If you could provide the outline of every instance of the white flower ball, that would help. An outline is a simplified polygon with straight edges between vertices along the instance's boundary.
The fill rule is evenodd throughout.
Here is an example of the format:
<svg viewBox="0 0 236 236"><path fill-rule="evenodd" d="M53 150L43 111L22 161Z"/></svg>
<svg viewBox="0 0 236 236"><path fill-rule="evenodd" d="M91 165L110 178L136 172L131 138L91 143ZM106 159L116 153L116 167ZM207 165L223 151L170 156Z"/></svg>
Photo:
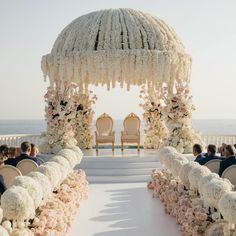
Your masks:
<svg viewBox="0 0 236 236"><path fill-rule="evenodd" d="M53 167L48 165L46 166L43 164L38 167L37 167L36 171L41 173L48 177L48 178L53 189L58 186L59 183L61 179L61 175L62 174L58 173L57 169Z"/></svg>
<svg viewBox="0 0 236 236"><path fill-rule="evenodd" d="M197 166L191 169L191 171L190 171L188 176L190 185L190 189L196 191L198 190L198 184L199 180L208 175L212 173L211 172L206 166L202 166L200 165L198 166Z"/></svg>
<svg viewBox="0 0 236 236"><path fill-rule="evenodd" d="M234 191L228 191L223 194L219 201L219 209L225 220L226 220L231 223L236 224L236 213L235 215L236 209L236 192Z"/></svg>
<svg viewBox="0 0 236 236"><path fill-rule="evenodd" d="M207 206L213 207L218 209L218 203L220 199L224 193L232 190L233 188L233 186L222 179L217 179L215 178L213 179L205 184L204 184L202 189L203 191L203 198L206 205Z"/></svg>
<svg viewBox="0 0 236 236"><path fill-rule="evenodd" d="M0 236L9 236L8 232L5 228L0 225Z"/></svg>
<svg viewBox="0 0 236 236"><path fill-rule="evenodd" d="M11 233L12 231L12 225L10 221L8 220L4 220L6 221L2 222L2 226L9 232L7 233Z"/></svg>
<svg viewBox="0 0 236 236"><path fill-rule="evenodd" d="M56 162L57 163L63 166L64 170L65 169L67 173L67 175L73 171L73 170L70 165L69 161L65 158L62 156L57 155L53 156L51 159L50 157L50 161Z"/></svg>
<svg viewBox="0 0 236 236"><path fill-rule="evenodd" d="M6 219L13 220L27 220L33 218L35 214L34 207L34 202L33 200L26 189L19 186L14 186L13 184L13 186L6 190L1 197L1 206L3 210L3 214Z"/></svg>
<svg viewBox="0 0 236 236"><path fill-rule="evenodd" d="M43 194L43 199L45 199L50 196L53 189L48 177L45 175L39 172L33 171L26 175L28 176L35 180L39 182L42 188Z"/></svg>
<svg viewBox="0 0 236 236"><path fill-rule="evenodd" d="M200 165L196 162L190 161L192 162L189 162L183 165L179 173L179 177L182 182L183 183L185 187L189 188L190 186L189 180L188 177L189 173L192 169L193 168L197 166L198 166Z"/></svg>
<svg viewBox="0 0 236 236"><path fill-rule="evenodd" d="M76 153L77 157L77 164L79 164L80 163L83 156L84 155L80 148L78 146L74 146L70 148L72 149L70 150L72 150Z"/></svg>
<svg viewBox="0 0 236 236"><path fill-rule="evenodd" d="M172 162L171 167L171 171L173 175L175 178L179 177L180 172L183 165L189 162L186 158L184 159L173 159Z"/></svg>
<svg viewBox="0 0 236 236"><path fill-rule="evenodd" d="M172 154L177 153L176 149L170 146L166 146L168 147L164 147L159 150L157 156L158 154L159 159L162 165L163 163L164 165L165 157L167 154Z"/></svg>
<svg viewBox="0 0 236 236"><path fill-rule="evenodd" d="M43 196L43 192L42 187L39 182L28 176L18 176L13 179L13 185L22 187L26 189L33 200L34 201L35 209L39 206L42 200Z"/></svg>
<svg viewBox="0 0 236 236"><path fill-rule="evenodd" d="M203 190L203 185L215 178L218 179L220 178L218 174L214 173L210 173L210 174L202 178L198 181L198 190L201 196L203 195L203 191L202 188Z"/></svg>
<svg viewBox="0 0 236 236"><path fill-rule="evenodd" d="M68 160L72 168L76 167L75 166L78 162L76 153L73 150L69 149L62 149L61 151L57 153L57 155L62 156Z"/></svg>
<svg viewBox="0 0 236 236"><path fill-rule="evenodd" d="M53 161L48 161L50 162L46 162L45 161L44 166L50 166L56 169L59 174L60 172L60 180L59 184L66 178L68 174L67 169L62 166L62 165L58 163Z"/></svg>

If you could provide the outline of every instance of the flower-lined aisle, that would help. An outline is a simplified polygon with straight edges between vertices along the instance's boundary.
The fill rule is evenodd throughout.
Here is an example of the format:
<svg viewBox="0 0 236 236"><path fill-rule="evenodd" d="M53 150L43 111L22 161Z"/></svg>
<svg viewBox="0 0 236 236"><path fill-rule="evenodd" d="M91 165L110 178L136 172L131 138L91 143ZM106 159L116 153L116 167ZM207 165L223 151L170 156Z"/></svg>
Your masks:
<svg viewBox="0 0 236 236"><path fill-rule="evenodd" d="M189 161L181 154L171 147L164 147L159 153L160 160L166 169L160 170L153 170L152 175L152 179L148 184L148 188L153 190L153 197L158 198L164 203L166 213L167 213L176 218L176 222L181 225L181 232L183 236L188 236L192 235L201 236L199 235L212 236L224 235L231 236L236 235L236 231L231 225L236 223L235 211L236 207L236 192L233 191L233 185L226 179L220 178L217 174L213 173L206 167L202 166L195 162Z"/></svg>
<svg viewBox="0 0 236 236"><path fill-rule="evenodd" d="M53 195L50 200L45 202L39 206L38 213L34 220L32 224L32 230L36 236L52 235L59 236L66 235L75 217L78 208L79 208L81 200L86 199L88 195L88 184L86 180L86 176L84 171L80 170L81 171L75 171L66 178L62 183L58 189Z"/></svg>
<svg viewBox="0 0 236 236"><path fill-rule="evenodd" d="M41 236L51 235L49 236L65 235L69 228L74 218L76 211L82 199L87 198L88 190L88 184L86 178L85 172L81 170L75 172L74 167L81 162L83 154L79 147L74 146L69 149L63 149L54 156L51 157L49 161L42 164L33 171L25 176L18 176L14 178L12 186L6 190L1 197L0 220L4 219L0 227L0 235L7 236L28 236L35 235Z"/></svg>

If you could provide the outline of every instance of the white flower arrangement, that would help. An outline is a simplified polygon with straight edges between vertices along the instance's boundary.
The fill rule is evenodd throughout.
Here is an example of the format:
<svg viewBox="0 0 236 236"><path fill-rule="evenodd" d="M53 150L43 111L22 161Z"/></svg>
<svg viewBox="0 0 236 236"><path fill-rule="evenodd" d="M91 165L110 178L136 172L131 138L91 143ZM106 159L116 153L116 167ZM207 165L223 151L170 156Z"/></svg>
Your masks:
<svg viewBox="0 0 236 236"><path fill-rule="evenodd" d="M6 220L2 222L2 227L6 229L9 235L10 234L11 236L12 231L13 231L11 222L8 220Z"/></svg>
<svg viewBox="0 0 236 236"><path fill-rule="evenodd" d="M188 158L185 158L181 159L174 159L172 160L171 171L174 177L177 178L179 177L181 169L182 169L183 165L184 165L189 162L187 159Z"/></svg>
<svg viewBox="0 0 236 236"><path fill-rule="evenodd" d="M219 205L219 209L225 220L226 220L232 224L236 224L236 213L235 215L236 209L236 192L232 191L228 191L224 193L220 199L219 202L218 207Z"/></svg>
<svg viewBox="0 0 236 236"><path fill-rule="evenodd" d="M189 179L188 177L191 170L195 167L199 166L199 164L195 162L191 161L192 162L189 162L183 165L179 173L179 177L182 182L183 183L185 187L189 188L190 186Z"/></svg>
<svg viewBox="0 0 236 236"><path fill-rule="evenodd" d="M210 174L198 180L198 190L201 196L203 197L203 185L212 180L213 179L218 179L220 178L218 174L214 173L210 173Z"/></svg>
<svg viewBox="0 0 236 236"><path fill-rule="evenodd" d="M232 190L233 188L232 184L223 180L224 179L217 179L215 178L213 179L202 186L202 190L204 201L206 206L215 207L213 208L219 209L219 208L218 204L220 199L224 193Z"/></svg>
<svg viewBox="0 0 236 236"><path fill-rule="evenodd" d="M174 148L170 146L166 146L168 147L164 147L160 149L159 150L157 154L157 156L158 156L161 163L162 164L164 164L166 155L170 154L175 155L173 154L177 154L177 150Z"/></svg>
<svg viewBox="0 0 236 236"><path fill-rule="evenodd" d="M6 190L1 197L1 206L3 210L3 214L6 219L13 220L17 220L22 221L30 219L34 217L35 213L34 209L35 209L33 200L26 189L19 186L14 186L13 184L13 186Z"/></svg>
<svg viewBox="0 0 236 236"><path fill-rule="evenodd" d="M28 173L27 176L28 176L37 181L38 181L38 184L39 182L42 188L43 194L43 199L47 199L50 196L53 189L53 188L48 177L45 175L39 172L35 171Z"/></svg>
<svg viewBox="0 0 236 236"><path fill-rule="evenodd" d="M9 236L8 232L5 228L0 225L0 236Z"/></svg>
<svg viewBox="0 0 236 236"><path fill-rule="evenodd" d="M74 151L77 157L77 164L79 164L80 163L82 159L84 154L83 153L79 147L77 146L72 146L74 147L69 148Z"/></svg>
<svg viewBox="0 0 236 236"><path fill-rule="evenodd" d="M42 187L38 181L28 176L18 176L13 179L13 185L18 186L19 186L26 189L33 200L34 202L35 209L38 207L42 200L43 196L43 192Z"/></svg>
<svg viewBox="0 0 236 236"><path fill-rule="evenodd" d="M44 162L43 164L44 166L48 166L52 167L56 169L57 173L60 173L60 179L58 184L59 184L66 178L69 173L67 168L66 168L60 164L56 162L52 161L47 161L49 162Z"/></svg>
<svg viewBox="0 0 236 236"><path fill-rule="evenodd" d="M70 164L68 160L62 156L56 155L54 156L51 158L50 157L50 161L56 162L57 163L61 165L62 167L63 168L64 168L67 174L71 173L73 169L72 169Z"/></svg>
<svg viewBox="0 0 236 236"><path fill-rule="evenodd" d="M176 148L179 152L184 153L191 153L192 147L195 143L203 144L200 136L196 133L194 131L189 124L189 121L192 116L192 113L195 108L192 103L192 96L190 96L190 91L187 83L182 82L184 81L178 80L175 85L176 91L174 95L170 96L166 95L166 101L165 114L167 121L167 126L169 129L169 135L163 144L167 146L172 146ZM166 90L167 93L167 89Z"/></svg>
<svg viewBox="0 0 236 236"><path fill-rule="evenodd" d="M58 172L57 169L51 166L46 166L42 164L38 168L37 166L36 172L39 172L43 174L47 177L48 177L48 178L53 189L58 186L59 182L60 184L61 177L61 173Z"/></svg>
<svg viewBox="0 0 236 236"><path fill-rule="evenodd" d="M69 149L62 149L61 151L56 154L62 156L68 160L72 168L76 167L75 166L79 161L77 157L78 157L76 153L73 150Z"/></svg>
<svg viewBox="0 0 236 236"><path fill-rule="evenodd" d="M188 176L190 185L190 189L196 192L198 189L198 184L199 180L208 175L212 173L211 172L206 166L198 165L200 166L197 166L191 169L191 171L190 171Z"/></svg>
<svg viewBox="0 0 236 236"><path fill-rule="evenodd" d="M167 127L165 126L163 112L164 101L163 100L163 95L161 87L159 87L149 86L148 89L143 85L140 92L140 97L143 101L144 102L139 105L144 109L143 117L145 124L144 146L144 148L146 148L159 149L163 144L165 138L167 137L168 131Z"/></svg>

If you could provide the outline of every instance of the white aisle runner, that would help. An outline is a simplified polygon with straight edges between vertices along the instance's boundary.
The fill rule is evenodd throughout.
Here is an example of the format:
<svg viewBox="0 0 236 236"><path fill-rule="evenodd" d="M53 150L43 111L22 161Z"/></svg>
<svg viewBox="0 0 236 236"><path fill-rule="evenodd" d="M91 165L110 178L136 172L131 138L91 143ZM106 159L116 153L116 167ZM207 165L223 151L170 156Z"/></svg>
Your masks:
<svg viewBox="0 0 236 236"><path fill-rule="evenodd" d="M164 213L164 208L161 202L157 199L152 199L152 192L146 188L146 183L123 183L121 184L95 184L89 185L89 198L81 203L77 216L68 235L71 236L179 236L180 234L178 225L175 224L175 219Z"/></svg>

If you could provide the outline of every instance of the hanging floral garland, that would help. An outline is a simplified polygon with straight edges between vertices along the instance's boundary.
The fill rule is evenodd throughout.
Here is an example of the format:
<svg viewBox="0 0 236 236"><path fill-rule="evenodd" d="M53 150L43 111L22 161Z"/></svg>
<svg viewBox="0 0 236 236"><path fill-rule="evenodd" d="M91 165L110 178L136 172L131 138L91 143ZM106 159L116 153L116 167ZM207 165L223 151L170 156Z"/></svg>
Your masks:
<svg viewBox="0 0 236 236"><path fill-rule="evenodd" d="M82 149L88 149L92 148L94 135L93 137L92 123L93 121L94 112L92 109L92 105L96 103L97 98L95 94L94 96L92 91L87 92L79 93L75 96L75 99L77 103L76 115L75 122L76 129L75 140L76 138L78 144L77 145Z"/></svg>
<svg viewBox="0 0 236 236"><path fill-rule="evenodd" d="M77 86L75 84L67 82L57 82L55 85L48 87L47 92L44 97L46 103L45 112L46 112L45 116L47 124L47 131L42 134L43 142L40 146L40 151L43 153L56 153L62 149L71 147L76 145L77 143L74 137L75 124L74 121L76 114L77 104L74 98L74 94L76 91Z"/></svg>
<svg viewBox="0 0 236 236"><path fill-rule="evenodd" d="M169 130L169 134L167 139L165 141L165 146L172 146L176 148L179 152L184 153L192 153L192 146L196 143L204 145L201 138L190 126L189 122L192 116L192 112L196 109L195 108L192 102L192 97L190 94L189 86L180 81L178 81L175 86L176 90L174 94L170 96L166 95L166 106L165 108L166 124ZM167 88L165 88L165 92L167 93Z"/></svg>
<svg viewBox="0 0 236 236"><path fill-rule="evenodd" d="M139 105L144 109L143 117L145 124L144 147L145 148L156 149L160 148L163 143L164 139L167 137L168 131L168 130L165 125L163 118L163 95L161 89L157 87L156 88L152 87L152 88L147 89L143 85L140 92L140 97L143 101L143 103Z"/></svg>

